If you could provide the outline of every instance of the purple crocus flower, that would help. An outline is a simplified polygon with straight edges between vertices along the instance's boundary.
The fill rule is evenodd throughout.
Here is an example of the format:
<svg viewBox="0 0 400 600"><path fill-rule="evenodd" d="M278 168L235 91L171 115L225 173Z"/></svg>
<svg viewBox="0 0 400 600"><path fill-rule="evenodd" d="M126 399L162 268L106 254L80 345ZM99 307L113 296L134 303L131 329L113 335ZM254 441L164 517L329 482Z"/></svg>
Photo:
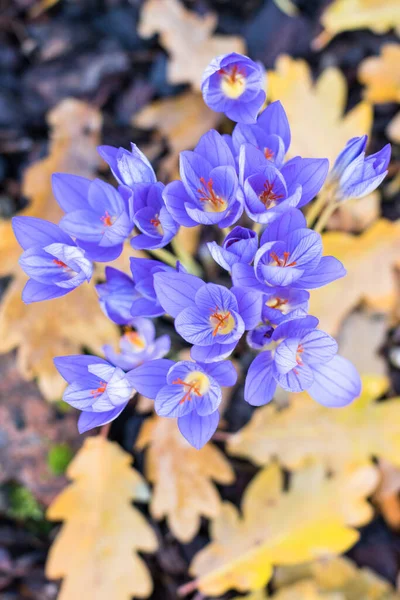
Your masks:
<svg viewBox="0 0 400 600"><path fill-rule="evenodd" d="M265 351L259 354L250 366L245 382L245 400L253 405L258 406L268 403L272 398L278 384L284 389L291 392L300 392L306 390L317 401L326 406L345 406L355 399L361 392L361 380L354 366L347 360L337 355L337 344L331 336L314 328L318 322L313 316L285 321L277 327L271 336L271 340L278 344L274 351Z"/></svg>
<svg viewBox="0 0 400 600"><path fill-rule="evenodd" d="M155 260L132 257L130 259L130 265L136 291L141 295L133 300L131 307L131 315L135 317L154 317L163 315L165 311L160 303L154 287L154 275L157 273L166 273L168 277L172 277L176 272L173 268ZM177 262L177 271L182 270L182 267Z"/></svg>
<svg viewBox="0 0 400 600"><path fill-rule="evenodd" d="M268 226L261 237L261 245L255 256L254 267L240 263L233 265L232 270L232 279L235 286L248 287L268 294L268 288L290 286L297 289L311 289L320 287L337 279L344 276L346 272L341 262L331 256L322 257L322 244L321 237L318 233L306 228L305 219L301 212L296 209L292 209L287 211L278 219Z"/></svg>
<svg viewBox="0 0 400 600"><path fill-rule="evenodd" d="M131 239L131 244L134 249L152 249L161 248L167 245L177 233L179 226L174 220L166 208L162 195L164 186L161 182L154 184L137 184L132 192L131 205L131 216L133 221L140 233Z"/></svg>
<svg viewBox="0 0 400 600"><path fill-rule="evenodd" d="M219 417L218 407L222 398L221 386L231 386L235 384L237 375L232 363L226 361L210 364L187 361L183 361L175 363L164 359L150 362L139 367L130 373L130 380L138 391L148 397L155 399L155 410L158 415L177 419L178 426L182 434L191 445L198 449L208 442L214 433L218 425Z"/></svg>
<svg viewBox="0 0 400 600"><path fill-rule="evenodd" d="M53 175L52 180L54 194L59 205L67 214L60 220L60 227L67 233L77 239L77 244L85 250L88 257L97 261L106 261L113 260L121 254L123 247L123 243L128 236L132 229L133 225L129 215L129 210L124 199L114 187L98 179L91 180L73 175L59 173Z"/></svg>
<svg viewBox="0 0 400 600"><path fill-rule="evenodd" d="M82 411L78 421L78 430L82 433L95 427L103 425L112 421L122 412L135 390L128 377L122 369L113 366L103 359L93 356L77 355L73 356L58 357L54 359L55 366L61 375L69 384L64 393L63 400L72 406Z"/></svg>
<svg viewBox="0 0 400 600"><path fill-rule="evenodd" d="M64 295L73 290L85 281L90 281L93 270L92 264L85 256L85 252L61 229L56 224L37 218L21 216L12 218L12 224L15 236L24 251L19 260L20 266L30 278L23 289L22 298L25 303L29 303L56 298Z"/></svg>
<svg viewBox="0 0 400 600"><path fill-rule="evenodd" d="M367 141L367 136L363 136L356 138L352 138L336 159L330 178L331 183L336 187L335 194L336 200L344 200L348 198L360 198L370 193L376 189L387 175L391 152L391 146L388 144L378 152L367 157L365 155L365 148Z"/></svg>
<svg viewBox="0 0 400 600"><path fill-rule="evenodd" d="M147 158L139 149L135 144L131 143L131 152L121 147L117 148L105 145L97 147L100 155L110 167L113 174L119 184L127 186L134 189L137 184L147 183L149 184L156 183L156 176L150 162Z"/></svg>
<svg viewBox="0 0 400 600"><path fill-rule="evenodd" d="M267 322L275 324L278 324L285 320L291 319L291 315L295 314L300 310L307 313L310 294L304 290L294 289L286 287L275 287L269 295L263 296L262 317L263 322Z"/></svg>
<svg viewBox="0 0 400 600"><path fill-rule="evenodd" d="M268 223L274 220L291 207L302 207L312 200L320 190L324 183L329 169L329 163L327 159L305 159L296 157L287 162L280 169L264 156L263 152L251 144L246 143L241 146L239 156L239 171L240 193L244 198L245 209L251 219L261 223Z"/></svg>
<svg viewBox="0 0 400 600"><path fill-rule="evenodd" d="M265 76L263 67L246 56L236 53L221 55L212 60L203 75L201 89L205 103L214 111L225 113L231 120L243 123L255 123L257 115L265 101L266 95L263 89Z"/></svg>
<svg viewBox="0 0 400 600"><path fill-rule="evenodd" d="M240 226L237 226L227 235L221 248L216 242L209 242L207 246L213 258L220 266L228 271L231 271L232 265L238 262L250 264L253 259L258 247L258 236L254 231Z"/></svg>
<svg viewBox="0 0 400 600"><path fill-rule="evenodd" d="M200 140L194 151L185 151L180 153L180 171L181 181L173 181L166 186L163 193L163 197L167 207L174 220L181 225L188 227L192 227L200 223L206 225L218 224L222 228L230 226L238 220L243 211L243 205L237 197L238 183L234 158L228 145L221 135L214 130L210 130Z"/></svg>
<svg viewBox="0 0 400 600"><path fill-rule="evenodd" d="M193 345L190 356L195 360L202 362L213 362L229 356L246 329L251 329L259 323L261 315L261 298L260 294L249 289L235 288L229 290L222 286L210 283L206 284L199 278L190 275L179 273L157 273L154 278L154 284L159 302L166 312L175 318L175 329L186 341Z"/></svg>
<svg viewBox="0 0 400 600"><path fill-rule="evenodd" d="M138 317L131 320L130 327L125 329L125 332L121 338L119 344L120 352L116 352L110 344L103 347L105 358L114 365L126 371L128 371L139 365L152 360L162 358L169 352L171 343L170 338L167 334L155 339L156 330L152 321L148 319Z"/></svg>
<svg viewBox="0 0 400 600"><path fill-rule="evenodd" d="M291 138L290 128L288 120L282 104L278 101L272 103L258 116L256 124L249 125L238 123L235 127L232 134L232 143L235 155L239 154L241 146L246 143L251 144L262 152L265 158L272 162L279 168L282 166L285 155L289 149Z"/></svg>

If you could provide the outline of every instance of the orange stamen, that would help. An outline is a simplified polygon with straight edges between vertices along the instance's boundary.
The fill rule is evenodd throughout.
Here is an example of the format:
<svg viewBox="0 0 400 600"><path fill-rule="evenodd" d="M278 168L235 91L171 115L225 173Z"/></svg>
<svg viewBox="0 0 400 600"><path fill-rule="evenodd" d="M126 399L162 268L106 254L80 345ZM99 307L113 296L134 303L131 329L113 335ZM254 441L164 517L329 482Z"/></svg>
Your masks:
<svg viewBox="0 0 400 600"><path fill-rule="evenodd" d="M300 344L299 343L297 350L296 357L296 361L299 366L301 366L304 364L302 360L300 355L304 352L304 349L302 345Z"/></svg>
<svg viewBox="0 0 400 600"><path fill-rule="evenodd" d="M290 254L289 252L284 252L283 254L283 258L279 258L277 254L276 253L272 251L270 254L271 258L275 261L276 265L274 266L287 267L291 267L297 265L296 261L294 261L290 263L288 263L288 261Z"/></svg>
<svg viewBox="0 0 400 600"><path fill-rule="evenodd" d="M219 206L224 205L224 201L221 197L217 195L213 189L213 180L210 178L207 183L204 178L205 177L200 177L200 181L201 187L196 190L200 195L200 201L205 202L209 202L215 207Z"/></svg>
<svg viewBox="0 0 400 600"><path fill-rule="evenodd" d="M268 304L269 307L275 309L280 309L280 307L287 304L288 302L288 300L275 297L274 300L273 304Z"/></svg>
<svg viewBox="0 0 400 600"><path fill-rule="evenodd" d="M226 322L229 318L230 317L230 313L229 311L224 314L222 314L218 311L218 307L215 312L212 314L210 318L215 320L217 322L215 325L212 335L215 336L218 334L219 330L223 328L226 324Z"/></svg>
<svg viewBox="0 0 400 600"><path fill-rule="evenodd" d="M69 268L68 267L63 261L57 259L53 259L53 261L51 261L59 267L65 268Z"/></svg>
<svg viewBox="0 0 400 600"><path fill-rule="evenodd" d="M124 336L128 339L130 343L139 348L145 348L145 343L140 335L135 331L131 330L127 327L125 327L124 330Z"/></svg>
<svg viewBox="0 0 400 600"><path fill-rule="evenodd" d="M161 223L158 217L158 215L156 215L155 218L151 219L150 222L150 223L156 227L160 226Z"/></svg>
<svg viewBox="0 0 400 600"><path fill-rule="evenodd" d="M91 395L95 398L102 394L106 391L107 383L102 381L101 380L100 385L96 390L91 390Z"/></svg>
<svg viewBox="0 0 400 600"><path fill-rule="evenodd" d="M234 65L228 70L222 67L218 72L219 74L224 76L229 83L235 84L237 81L245 77L246 77L246 72L244 68L241 68L237 66L239 65Z"/></svg>
<svg viewBox="0 0 400 600"><path fill-rule="evenodd" d="M274 152L270 149L269 148L265 148L264 151L264 155L267 160L271 160L274 156Z"/></svg>
<svg viewBox="0 0 400 600"><path fill-rule="evenodd" d="M100 219L104 225L108 227L111 226L112 226L113 222L112 223L112 218L109 214L108 211L105 211L105 215L101 217L100 218Z"/></svg>
<svg viewBox="0 0 400 600"><path fill-rule="evenodd" d="M199 397L202 395L200 390L200 386L199 383L195 382L195 381L191 383L186 382L179 378L172 382L172 384L177 384L181 385L185 388L184 389L188 388L180 402L180 404L182 404L186 401L191 400L191 395L194 394L198 396Z"/></svg>
<svg viewBox="0 0 400 600"><path fill-rule="evenodd" d="M283 198L283 194L275 194L273 190L273 184L268 181L264 182L264 190L259 196L260 201L262 202L267 209L275 202L280 199Z"/></svg>

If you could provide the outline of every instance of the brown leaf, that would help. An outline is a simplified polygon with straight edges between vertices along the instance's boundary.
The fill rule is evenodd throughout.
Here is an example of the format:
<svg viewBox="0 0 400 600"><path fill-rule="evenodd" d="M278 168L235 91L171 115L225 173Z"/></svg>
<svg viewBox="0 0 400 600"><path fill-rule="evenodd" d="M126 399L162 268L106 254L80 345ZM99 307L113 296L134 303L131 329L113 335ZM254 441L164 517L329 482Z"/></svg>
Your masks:
<svg viewBox="0 0 400 600"><path fill-rule="evenodd" d="M177 158L180 152L195 147L200 137L210 129L217 127L222 117L207 107L204 102L201 94L193 92L185 92L179 96L157 100L134 116L133 124L142 128L154 128L167 138L170 150L170 155L162 161L158 175L160 179L165 180L179 177L177 170Z"/></svg>
<svg viewBox="0 0 400 600"><path fill-rule="evenodd" d="M20 269L17 262L21 249L16 241L9 221L1 221L0 226L0 275L15 274L15 279L5 293L0 306L0 352L7 352L18 347L17 362L22 375L28 379L37 377L39 386L45 397L50 400L59 399L65 384L53 365L54 356L77 353L85 346L98 353L104 343L116 341L118 334L117 328L104 316L99 306L93 283L83 285L66 296L54 300L26 305L22 302L21 294L26 278ZM67 99L49 113L48 121L52 129L49 156L28 168L24 177L23 192L30 200L30 205L19 214L43 218L58 223L62 213L52 194L51 175L55 172L66 172L92 178L101 162L95 149L100 141L101 116L97 109L77 100Z"/></svg>
<svg viewBox="0 0 400 600"><path fill-rule="evenodd" d="M212 35L217 26L217 17L215 13L209 13L202 16L192 11L187 10L178 0L148 0L144 5L138 30L141 37L150 37L159 32L161 45L168 51L169 58L167 72L167 78L172 84L189 83L196 89L200 89L201 81L204 70L215 56L232 52L245 53L244 41L239 36L230 36Z"/></svg>
<svg viewBox="0 0 400 600"><path fill-rule="evenodd" d="M167 518L169 528L175 537L185 544L197 534L202 517L215 518L219 512L222 503L213 481L222 484L231 484L234 480L234 474L230 465L220 450L210 442L200 450L195 449L183 438L174 419L166 419L155 416L144 422L137 444L138 449L147 446L145 471L147 479L154 484L154 491L149 511L155 519Z"/></svg>
<svg viewBox="0 0 400 600"><path fill-rule="evenodd" d="M45 505L49 504L64 486L66 481L63 476L55 476L48 467L47 458L50 449L54 444L67 443L77 448L82 438L77 433L75 415L71 412L59 418L54 407L45 402L41 397L35 384L24 382L20 377L15 366L14 354L0 357L0 436L1 440L0 453L0 483L11 479L16 480L30 489L37 499Z"/></svg>

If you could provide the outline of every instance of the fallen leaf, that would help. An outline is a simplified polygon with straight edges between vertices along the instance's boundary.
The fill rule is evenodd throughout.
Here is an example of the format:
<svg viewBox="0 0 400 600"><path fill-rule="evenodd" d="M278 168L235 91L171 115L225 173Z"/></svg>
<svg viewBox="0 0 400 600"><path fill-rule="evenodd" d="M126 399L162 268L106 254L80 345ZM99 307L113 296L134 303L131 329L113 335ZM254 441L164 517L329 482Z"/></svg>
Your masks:
<svg viewBox="0 0 400 600"><path fill-rule="evenodd" d="M392 222L381 218L362 234L358 236L340 232L328 232L323 235L324 255L333 255L342 261L347 271L347 275L323 288L312 291L310 302L310 313L319 318L321 329L333 335L337 333L344 318L353 309L363 302L370 308L380 313L389 313L393 308L396 301L394 270L395 265L400 263L400 221Z"/></svg>
<svg viewBox="0 0 400 600"><path fill-rule="evenodd" d="M44 396L50 400L59 399L66 384L53 365L54 356L78 353L84 346L98 354L105 342L117 342L118 330L101 312L93 284L84 284L66 296L54 300L26 305L22 302L21 295L26 279L17 262L22 251L13 234L10 221L0 221L0 276L14 275L14 279L3 296L0 308L0 352L7 352L18 347L17 362L21 373L26 379L38 378L38 384ZM57 223L63 214L52 194L51 179L52 172L66 172L88 177L94 177L100 161L96 148L100 141L101 116L97 109L77 100L66 99L49 113L48 120L52 129L49 153L47 157L28 168L24 176L23 193L30 201L29 206L18 214L43 218Z"/></svg>
<svg viewBox="0 0 400 600"><path fill-rule="evenodd" d="M141 513L131 505L132 500L148 501L148 489L140 474L130 466L132 458L117 445L100 436L87 439L67 470L67 474L73 481L54 501L47 511L47 518L53 521L65 521L50 550L46 566L46 574L49 579L64 579L58 600L75 600L84 594L87 600L128 600L133 596L146 599L151 593L153 586L147 567L137 552L154 552L157 547L157 541L154 533Z"/></svg>
<svg viewBox="0 0 400 600"><path fill-rule="evenodd" d="M324 30L313 42L313 48L318 50L325 46L334 36L344 31L349 31L367 28L378 34L382 34L393 28L400 30L400 6L397 0L386 0L383 2L380 0L334 0L326 9L322 16L321 21Z"/></svg>
<svg viewBox="0 0 400 600"><path fill-rule="evenodd" d="M386 130L386 132L389 138L390 139L395 143L400 144L400 110L390 122Z"/></svg>
<svg viewBox="0 0 400 600"><path fill-rule="evenodd" d="M270 597L274 600L399 600L400 596L389 583L367 568L359 568L349 559L342 557L337 557L332 559L318 561L301 566L298 570L288 567L282 567L277 570L275 583L279 586L279 591ZM264 600L261 596L259 600Z"/></svg>
<svg viewBox="0 0 400 600"><path fill-rule="evenodd" d="M199 529L202 516L211 519L216 517L221 507L221 500L213 481L226 485L234 482L234 473L229 463L221 451L210 442L199 451L190 446L180 433L175 420L154 416L144 422L136 446L141 449L147 446L145 468L146 478L155 485L150 508L151 515L158 520L166 517L170 531L181 543L186 543L193 539Z"/></svg>
<svg viewBox="0 0 400 600"><path fill-rule="evenodd" d="M366 99L373 103L400 102L400 44L387 44L382 47L380 56L375 56L367 58L361 63L358 73L359 80L366 86L365 93Z"/></svg>
<svg viewBox="0 0 400 600"><path fill-rule="evenodd" d="M134 116L133 122L135 126L147 129L154 128L158 130L161 135L165 136L168 142L170 151L169 156L162 161L158 175L160 180L167 180L180 177L177 168L177 159L180 152L195 147L200 137L210 129L217 127L222 117L220 113L216 113L205 105L201 94L189 91L174 97L157 100Z"/></svg>
<svg viewBox="0 0 400 600"><path fill-rule="evenodd" d="M74 450L82 443L76 427L76 418L72 411L61 416L54 407L43 400L35 383L22 381L16 367L14 354L0 356L0 484L13 480L28 488L41 503L47 506L66 484L64 476L56 476L50 470L48 464L49 451L56 445L65 443Z"/></svg>
<svg viewBox="0 0 400 600"><path fill-rule="evenodd" d="M138 29L139 35L147 38L159 33L161 45L167 50L169 57L167 72L168 81L173 84L190 83L194 89L200 89L203 72L212 59L219 55L234 52L245 54L245 45L243 39L238 36L229 36L213 35L218 23L217 15L211 12L204 15L200 15L187 9L177 0L149 0L144 4Z"/></svg>
<svg viewBox="0 0 400 600"><path fill-rule="evenodd" d="M281 100L287 114L291 128L292 136L289 157L298 155L318 158L327 157L332 166L336 157L350 138L370 133L372 122L372 108L368 102L361 102L344 116L347 97L347 86L345 77L338 68L331 67L326 69L320 76L317 81L313 82L310 68L304 60L291 58L285 54L277 58L275 70L268 72L268 94L271 101Z"/></svg>
<svg viewBox="0 0 400 600"><path fill-rule="evenodd" d="M189 571L197 578L194 584L205 595L219 595L232 588L242 591L259 589L266 585L272 575L273 566L299 563L320 556L326 556L347 551L357 540L360 534L353 528L367 523L372 518L372 511L365 499L377 485L377 473L374 467L366 466L351 473L328 479L324 477L324 467L316 465L293 475L289 491L282 491L283 475L277 465L273 464L260 472L247 487L242 500L242 517L234 505L225 502L218 517L212 521L211 534L212 541L195 556Z"/></svg>
<svg viewBox="0 0 400 600"><path fill-rule="evenodd" d="M378 466L380 473L380 483L374 494L373 499L378 506L386 522L394 529L400 529L400 467L392 464L388 461L383 459L378 461Z"/></svg>
<svg viewBox="0 0 400 600"><path fill-rule="evenodd" d="M312 462L324 465L327 469L338 472L365 464L374 457L385 458L400 467L400 398L395 398L381 402L376 401L388 390L388 382L385 377L373 376L363 376L362 394L349 406L334 410L316 403L307 393L292 395L290 405L279 411L273 404L262 407L255 411L250 422L243 428L229 438L227 449L229 454L246 458L259 465L265 465L275 458L287 469L298 469Z"/></svg>

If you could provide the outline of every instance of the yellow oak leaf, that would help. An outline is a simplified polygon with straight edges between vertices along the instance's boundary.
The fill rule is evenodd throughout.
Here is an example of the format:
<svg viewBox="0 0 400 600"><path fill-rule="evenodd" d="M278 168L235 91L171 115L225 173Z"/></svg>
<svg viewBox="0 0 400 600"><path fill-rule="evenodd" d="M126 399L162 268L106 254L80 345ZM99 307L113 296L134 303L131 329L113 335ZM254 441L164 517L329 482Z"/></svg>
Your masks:
<svg viewBox="0 0 400 600"><path fill-rule="evenodd" d="M343 263L347 271L347 275L323 288L312 291L310 302L310 313L320 319L320 328L334 336L337 333L344 318L350 311L362 302L377 312L385 313L390 312L396 300L395 280L393 271L396 264L400 264L400 221L392 222L384 219L380 219L360 235L356 236L341 232L328 232L323 235L324 255L333 255Z"/></svg>
<svg viewBox="0 0 400 600"><path fill-rule="evenodd" d="M167 78L172 84L189 83L196 89L200 89L203 72L207 66L215 56L232 52L245 53L245 45L243 39L237 36L222 36L213 34L218 22L216 13L209 13L201 15L187 9L177 0L149 0L144 4L138 29L139 35L147 38L159 33L161 45L168 51L169 59L167 69Z"/></svg>
<svg viewBox="0 0 400 600"><path fill-rule="evenodd" d="M380 0L334 0L327 8L322 16L321 21L324 31L314 40L313 45L314 49L320 49L328 43L336 35L340 32L367 28L378 34L382 34L393 28L400 30L400 6L398 0L386 0L383 2Z"/></svg>
<svg viewBox="0 0 400 600"><path fill-rule="evenodd" d="M6 352L18 348L17 361L21 374L28 379L37 378L42 393L49 400L59 399L66 384L54 367L53 358L58 355L79 353L83 346L97 353L106 342L116 342L118 338L117 328L107 319L100 309L93 284L86 283L66 296L45 302L26 305L22 302L21 295L26 279L17 262L22 251L15 238L9 220L0 222L0 276L14 275L14 279L3 296L0 308L0 352ZM51 187L51 175L55 172L67 172L90 178L94 177L101 163L95 147L100 143L101 116L98 110L83 102L72 99L65 99L48 114L48 121L52 131L48 156L27 169L23 180L23 193L31 202L19 215L39 217L57 223L63 214L54 198Z"/></svg>
<svg viewBox="0 0 400 600"><path fill-rule="evenodd" d="M137 552L153 552L158 548L155 534L141 513L131 505L132 500L147 501L149 497L147 486L139 473L130 467L132 457L117 445L100 436L88 438L66 472L73 481L52 503L47 512L48 520L65 521L51 548L46 567L46 576L50 579L64 579L58 600L76 600L84 595L85 600L130 600L132 596L146 598L151 594L153 586L147 567Z"/></svg>
<svg viewBox="0 0 400 600"><path fill-rule="evenodd" d="M276 458L287 469L298 469L312 462L323 464L326 468L336 472L366 463L374 457L385 458L400 467L400 397L382 402L376 400L387 391L388 383L385 377L373 376L364 376L362 392L359 398L347 407L335 409L325 407L317 403L306 393L292 395L290 405L286 408L280 410L273 404L262 407L255 411L250 422L230 438L227 447L229 454L246 458L259 465L265 465Z"/></svg>
<svg viewBox="0 0 400 600"><path fill-rule="evenodd" d="M310 68L306 62L300 59L296 60L286 55L282 55L277 59L275 70L268 72L268 94L271 101L280 100L287 113L291 128L292 140L288 156L302 156L316 158L327 157L332 167L335 159L350 138L370 133L372 122L372 109L370 104L364 101L360 103L345 115L344 114L347 98L347 88L346 79L339 69L332 67L325 70L314 83Z"/></svg>
<svg viewBox="0 0 400 600"><path fill-rule="evenodd" d="M372 518L372 509L365 499L377 485L377 470L369 464L355 471L327 479L322 465L315 465L293 475L289 491L283 491L283 475L275 463L264 469L251 481L244 494L241 507L242 517L236 507L228 502L224 504L220 513L211 523L211 542L194 557L189 571L197 579L191 584L207 595L219 595L232 588L242 591L261 589L270 580L274 566L295 564L314 559L319 556L327 556L345 552L358 540L359 535L355 528L367 523Z"/></svg>
<svg viewBox="0 0 400 600"><path fill-rule="evenodd" d="M393 43L384 45L381 50L381 55L367 58L360 65L358 74L360 82L366 85L365 95L366 99L373 103L400 102L400 44Z"/></svg>
<svg viewBox="0 0 400 600"><path fill-rule="evenodd" d="M273 583L279 588L277 592L271 596L265 596L255 600L265 600L269 597L275 600L399 600L400 596L389 583L367 568L359 568L349 559L342 557L336 557L329 560L322 560L295 567L283 567L278 569ZM250 597L246 596L244 600L254 600Z"/></svg>
<svg viewBox="0 0 400 600"><path fill-rule="evenodd" d="M198 451L188 444L179 431L175 419L166 419L155 416L145 421L136 445L140 448L148 447L145 460L145 471L147 479L155 485L150 508L150 512L155 519L167 518L169 528L176 538L186 544L196 535L200 526L201 516L212 518L216 517L221 507L221 499L212 481L222 484L231 484L234 480L233 470L223 454L215 445L209 443Z"/></svg>

